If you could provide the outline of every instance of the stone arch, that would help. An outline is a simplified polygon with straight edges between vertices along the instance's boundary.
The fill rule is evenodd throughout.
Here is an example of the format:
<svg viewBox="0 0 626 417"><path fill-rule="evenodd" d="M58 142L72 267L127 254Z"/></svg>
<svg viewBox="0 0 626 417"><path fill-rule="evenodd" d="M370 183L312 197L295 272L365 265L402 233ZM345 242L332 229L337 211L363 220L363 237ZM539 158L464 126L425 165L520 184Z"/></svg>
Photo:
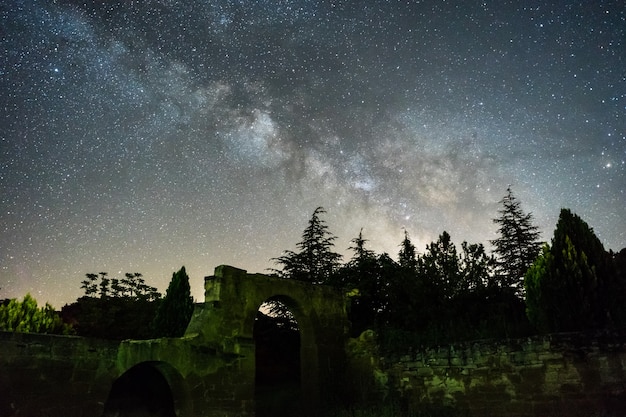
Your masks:
<svg viewBox="0 0 626 417"><path fill-rule="evenodd" d="M171 417L186 417L192 415L191 404L188 398L188 390L183 377L175 368L166 362L160 361L145 361L136 364L125 371L113 383L104 407L103 417L114 416L148 416Z"/></svg>
<svg viewBox="0 0 626 417"><path fill-rule="evenodd" d="M320 405L332 401L332 394L337 392L336 388L341 382L345 364L344 344L347 333L347 320L344 294L339 289L259 274L248 274L245 270L223 265L216 268L214 276L205 277L205 304L197 306L185 336L203 339L206 345L220 347L222 352L237 355L239 376L250 383L253 397L255 368L253 331L256 314L262 303L269 299L280 299L289 307L298 322L301 340L301 383L303 399L308 410L314 410Z"/></svg>
<svg viewBox="0 0 626 417"><path fill-rule="evenodd" d="M265 302L271 300L276 300L282 302L292 313L298 324L300 335L300 369L301 381L305 384L317 381L317 348L316 335L320 330L314 314L312 316L310 311L306 311L297 300L292 297L281 292L267 297L257 303L256 309L248 314L245 321L246 331L252 334L254 327L254 320L259 307ZM262 293L261 298L266 296Z"/></svg>
<svg viewBox="0 0 626 417"><path fill-rule="evenodd" d="M310 379L307 373L307 361L302 358L302 340L308 338L303 336L302 327L309 328L306 317L300 314L297 303L289 297L280 295L272 297L266 300L257 311L253 327L255 362L255 416L262 417L302 415L300 408L303 402L303 382ZM283 328L276 326L276 322L271 319L271 314L262 316L269 311L260 310L266 302L276 302L281 304L288 312L295 322L295 327L288 325ZM305 330L305 334L311 333Z"/></svg>

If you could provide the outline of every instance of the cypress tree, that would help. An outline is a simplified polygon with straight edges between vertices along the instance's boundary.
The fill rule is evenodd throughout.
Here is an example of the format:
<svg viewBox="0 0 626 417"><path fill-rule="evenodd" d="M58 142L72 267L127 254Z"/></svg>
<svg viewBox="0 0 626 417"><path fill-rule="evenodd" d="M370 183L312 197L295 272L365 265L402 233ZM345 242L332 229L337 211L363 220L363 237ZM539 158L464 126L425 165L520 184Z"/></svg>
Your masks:
<svg viewBox="0 0 626 417"><path fill-rule="evenodd" d="M578 216L567 209L562 209L550 248L547 245L543 252L526 274L525 283L527 294L528 317L541 331L570 331L604 327L609 323L611 300L614 296L609 285L611 273L610 258L592 229Z"/></svg>
<svg viewBox="0 0 626 417"><path fill-rule="evenodd" d="M189 279L184 266L179 271L174 273L167 289L166 295L160 304L153 322L155 337L179 337L183 336L193 313L193 299L190 293Z"/></svg>

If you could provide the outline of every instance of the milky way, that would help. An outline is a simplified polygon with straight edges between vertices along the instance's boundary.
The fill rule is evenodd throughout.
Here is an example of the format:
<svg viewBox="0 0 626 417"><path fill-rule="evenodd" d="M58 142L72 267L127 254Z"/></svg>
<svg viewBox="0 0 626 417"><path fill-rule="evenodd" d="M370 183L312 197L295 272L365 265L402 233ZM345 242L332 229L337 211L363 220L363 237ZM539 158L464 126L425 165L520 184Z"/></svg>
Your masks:
<svg viewBox="0 0 626 417"><path fill-rule="evenodd" d="M83 2L5 1L0 6L0 298L31 295L59 306L81 296L80 283L85 273L107 271L112 276L141 271L148 283L164 291L173 272L185 264L192 281L193 296L202 302L202 279L221 263L259 272L275 266L270 259L295 246L316 206L324 206L329 230L338 236L336 250L350 257L347 247L362 227L371 249L396 256L405 228L420 251L446 229L455 242L487 243L495 237L498 203L509 185L549 241L561 207L570 208L591 225L608 250L626 247L626 12L622 1L505 2L501 1L196 1L192 2L154 1Z"/></svg>

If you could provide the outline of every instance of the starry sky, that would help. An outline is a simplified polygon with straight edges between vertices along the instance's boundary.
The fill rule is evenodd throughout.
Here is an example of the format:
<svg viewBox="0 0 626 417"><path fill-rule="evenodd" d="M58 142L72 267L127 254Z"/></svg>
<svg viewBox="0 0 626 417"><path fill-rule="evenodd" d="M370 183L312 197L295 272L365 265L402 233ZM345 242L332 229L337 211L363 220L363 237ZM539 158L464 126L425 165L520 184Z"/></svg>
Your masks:
<svg viewBox="0 0 626 417"><path fill-rule="evenodd" d="M222 263L261 273L276 266L270 259L295 246L315 208L323 205L328 229L337 236L335 249L349 257L350 240L362 229L370 249L396 257L405 229L420 252L445 229L456 242L484 243L496 237L497 204L510 184L525 212L532 212L544 240L550 241L561 207L568 207L591 225L607 249L619 250L626 245L626 8L621 0L575 1L432 0L410 1L201 0L188 2L165 0L131 1L7 0L0 2L0 297L22 297L26 292L58 308L82 295L80 283L86 273L105 271L112 277L140 271L148 283L164 292L173 272L186 265L195 299L203 302L203 279Z"/></svg>

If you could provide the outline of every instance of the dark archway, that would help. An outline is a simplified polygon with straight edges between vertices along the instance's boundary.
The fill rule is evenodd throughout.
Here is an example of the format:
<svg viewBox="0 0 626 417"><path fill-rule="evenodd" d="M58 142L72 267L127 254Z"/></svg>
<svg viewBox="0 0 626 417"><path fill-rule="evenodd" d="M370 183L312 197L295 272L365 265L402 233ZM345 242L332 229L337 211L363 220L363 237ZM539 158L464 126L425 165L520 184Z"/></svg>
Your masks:
<svg viewBox="0 0 626 417"><path fill-rule="evenodd" d="M227 382L230 391L235 393L232 402L234 407L243 409L243 413L249 415L256 412L256 399L258 391L256 384L256 362L255 325L258 309L266 300L279 300L285 304L297 320L300 337L300 392L301 396L299 417L320 415L323 410L331 407L336 401L335 395L342 384L346 361L344 347L347 327L345 296L339 288L317 285L260 274L249 274L244 270L221 264L215 270L215 276L205 277L205 304L197 306L184 336L198 346L202 345L216 350L222 360L230 360L228 377L220 376L218 386L223 387Z"/></svg>
<svg viewBox="0 0 626 417"><path fill-rule="evenodd" d="M146 417L150 416L167 417L176 417L174 398L170 385L166 377L159 368L164 365L157 362L144 362L134 366L127 371L114 382L108 398L104 408L103 417Z"/></svg>
<svg viewBox="0 0 626 417"><path fill-rule="evenodd" d="M255 393L256 417L294 416L300 414L299 409L302 403L301 364L301 342L300 331L297 320L288 305L293 304L293 300L277 296L266 300L260 307L256 315L253 333L255 344Z"/></svg>

